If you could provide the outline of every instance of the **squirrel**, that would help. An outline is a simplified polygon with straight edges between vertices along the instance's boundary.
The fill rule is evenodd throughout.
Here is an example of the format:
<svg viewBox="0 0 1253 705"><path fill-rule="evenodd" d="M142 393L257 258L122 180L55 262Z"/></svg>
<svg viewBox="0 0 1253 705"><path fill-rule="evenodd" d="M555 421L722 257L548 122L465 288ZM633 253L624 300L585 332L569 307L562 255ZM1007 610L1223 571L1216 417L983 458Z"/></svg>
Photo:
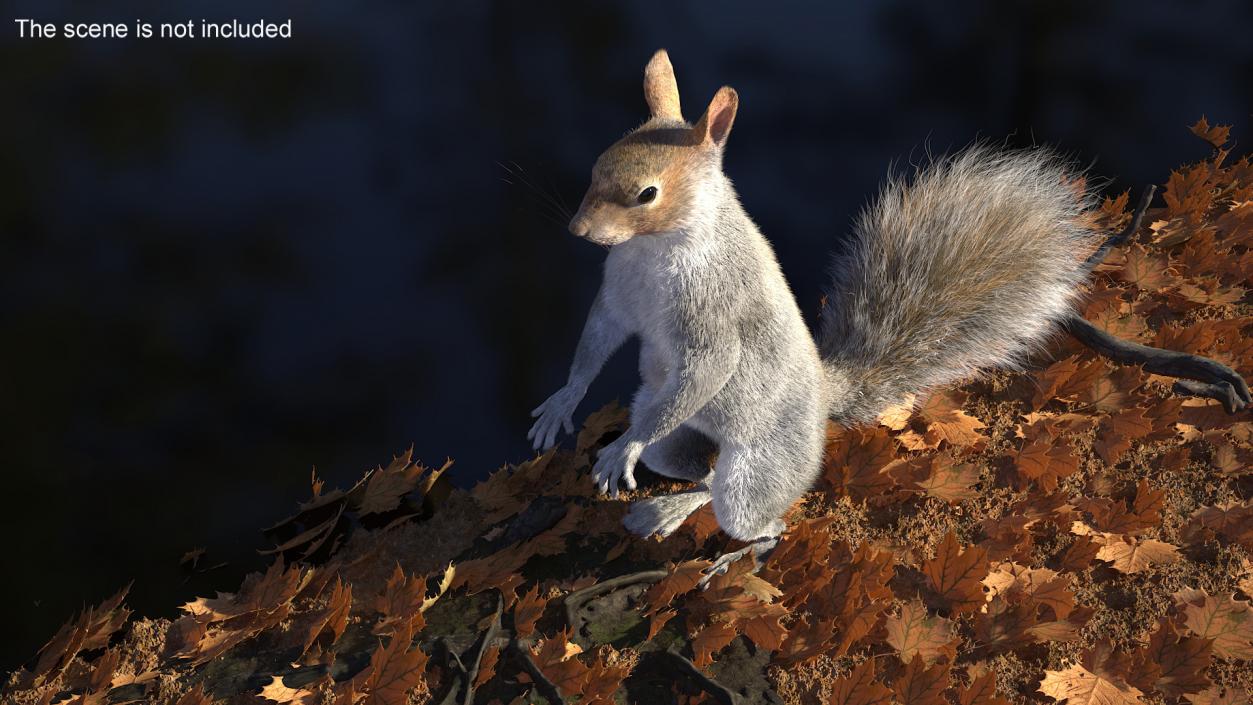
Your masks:
<svg viewBox="0 0 1253 705"><path fill-rule="evenodd" d="M891 178L834 255L816 340L809 330L769 243L743 208L721 161L740 104L735 89L720 87L695 126L683 119L674 70L664 48L647 63L643 84L651 118L606 149L594 164L589 188L569 226L570 233L608 248L603 280L583 329L566 384L531 413L538 418L528 435L537 450L551 448L562 428L572 433L572 413L608 358L631 336L640 337L640 385L631 405L629 430L601 450L591 474L601 493L617 498L619 484L635 490L634 469L640 461L657 474L698 483L695 490L635 501L623 521L637 535L670 534L696 509L711 501L719 528L750 546L718 559L715 572L751 549L760 564L786 526L780 517L820 476L828 419L847 425L870 422L889 407L991 368L1016 369L1059 328L1113 359L1195 381L1177 383L1176 391L1221 399L1231 413L1250 404L1249 388L1237 373L1215 361L1121 341L1087 323L1075 310L1083 281L1108 250L1136 231L1153 192L1150 186L1125 231L1105 242L1084 217L1094 205L1094 194L1068 179L1068 164L1047 148L1008 150L978 144L919 168L911 179Z"/></svg>

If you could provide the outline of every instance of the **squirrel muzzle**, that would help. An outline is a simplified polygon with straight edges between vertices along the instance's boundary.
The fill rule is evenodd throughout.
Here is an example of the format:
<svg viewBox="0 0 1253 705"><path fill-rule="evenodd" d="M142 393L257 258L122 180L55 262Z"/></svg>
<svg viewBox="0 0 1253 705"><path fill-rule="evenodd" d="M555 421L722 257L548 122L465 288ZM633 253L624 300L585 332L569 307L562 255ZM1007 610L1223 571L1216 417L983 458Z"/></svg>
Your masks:
<svg viewBox="0 0 1253 705"><path fill-rule="evenodd" d="M584 216L581 211L573 217L568 226L569 232L577 237L583 238L587 238L591 229L590 220Z"/></svg>
<svg viewBox="0 0 1253 705"><path fill-rule="evenodd" d="M613 246L629 240L633 233L621 221L620 214L615 212L614 208L598 202L589 203L585 200L569 224L569 231L575 236L603 246Z"/></svg>

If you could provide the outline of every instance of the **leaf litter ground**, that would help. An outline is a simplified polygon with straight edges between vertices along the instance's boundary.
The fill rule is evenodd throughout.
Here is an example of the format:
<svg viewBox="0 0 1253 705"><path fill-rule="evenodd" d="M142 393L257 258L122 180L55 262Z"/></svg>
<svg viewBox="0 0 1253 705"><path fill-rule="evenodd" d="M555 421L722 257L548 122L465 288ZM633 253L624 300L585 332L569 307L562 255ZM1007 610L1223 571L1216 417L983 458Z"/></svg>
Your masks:
<svg viewBox="0 0 1253 705"><path fill-rule="evenodd" d="M341 703L677 703L721 702L856 705L1005 705L1011 703L1248 705L1253 681L1253 424L1247 411L1229 416L1217 402L1172 396L1171 380L1105 361L1073 341L1058 339L1027 373L995 373L885 414L874 427L831 430L822 479L789 513L787 533L757 575L746 557L700 591L696 584L713 557L744 545L721 535L707 506L666 539L637 539L625 533L620 521L630 500L684 488L654 475L618 502L596 496L587 472L597 450L624 429L628 414L614 403L588 417L571 450L556 450L496 473L468 492L450 488L442 468L427 468L405 454L368 473L350 491L327 490L315 478L312 498L292 517L268 529L274 562L233 591L188 602L177 620L131 619L122 592L71 619L0 691L11 703ZM1253 306L1247 294L1253 259L1253 165L1228 153L1229 129L1201 120L1191 129L1214 149L1210 158L1173 172L1145 227L1098 268L1084 304L1084 316L1117 337L1212 357L1253 378ZM1105 201L1093 224L1114 231L1129 219L1126 194Z"/></svg>

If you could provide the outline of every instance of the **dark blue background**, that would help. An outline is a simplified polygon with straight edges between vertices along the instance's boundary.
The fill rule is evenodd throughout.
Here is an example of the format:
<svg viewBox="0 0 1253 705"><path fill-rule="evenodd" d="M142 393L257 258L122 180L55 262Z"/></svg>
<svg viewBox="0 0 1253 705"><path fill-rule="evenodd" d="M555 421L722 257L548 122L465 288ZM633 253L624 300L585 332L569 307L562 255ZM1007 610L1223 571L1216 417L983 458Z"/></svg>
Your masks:
<svg viewBox="0 0 1253 705"><path fill-rule="evenodd" d="M1185 128L1203 113L1247 138L1253 103L1253 5L1237 0L1197 4L1050 0L973 3L547 2L121 2L98 4L29 0L7 4L0 36L4 146L0 150L0 383L3 510L0 514L0 668L26 659L73 610L136 578L132 604L147 614L168 614L181 599L234 585L264 543L257 531L306 497L310 467L340 486L409 445L429 464L456 457L455 480L465 487L502 464L527 459L528 411L561 385L599 274L603 251L566 234L538 195L498 165L502 162L573 207L599 150L646 117L640 86L643 65L658 46L671 51L688 117L694 120L719 85L737 87L742 103L725 163L749 211L772 240L804 311L816 311L826 254L895 159L908 161L982 137L1057 144L1093 165L1114 192L1164 180L1170 168L1208 152ZM13 18L52 21L294 20L289 41L18 41ZM632 391L634 349L616 358L578 415ZM195 545L230 566L188 578L176 564Z"/></svg>

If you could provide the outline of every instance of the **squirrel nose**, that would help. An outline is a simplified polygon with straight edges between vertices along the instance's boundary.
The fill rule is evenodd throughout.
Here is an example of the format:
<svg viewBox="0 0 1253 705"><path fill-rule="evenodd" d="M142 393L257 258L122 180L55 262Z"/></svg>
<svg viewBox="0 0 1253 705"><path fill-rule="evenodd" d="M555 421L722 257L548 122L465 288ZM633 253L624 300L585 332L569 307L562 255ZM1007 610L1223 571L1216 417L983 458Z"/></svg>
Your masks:
<svg viewBox="0 0 1253 705"><path fill-rule="evenodd" d="M570 221L568 228L570 233L578 237L583 238L587 237L590 228L590 224L587 218L579 215Z"/></svg>

